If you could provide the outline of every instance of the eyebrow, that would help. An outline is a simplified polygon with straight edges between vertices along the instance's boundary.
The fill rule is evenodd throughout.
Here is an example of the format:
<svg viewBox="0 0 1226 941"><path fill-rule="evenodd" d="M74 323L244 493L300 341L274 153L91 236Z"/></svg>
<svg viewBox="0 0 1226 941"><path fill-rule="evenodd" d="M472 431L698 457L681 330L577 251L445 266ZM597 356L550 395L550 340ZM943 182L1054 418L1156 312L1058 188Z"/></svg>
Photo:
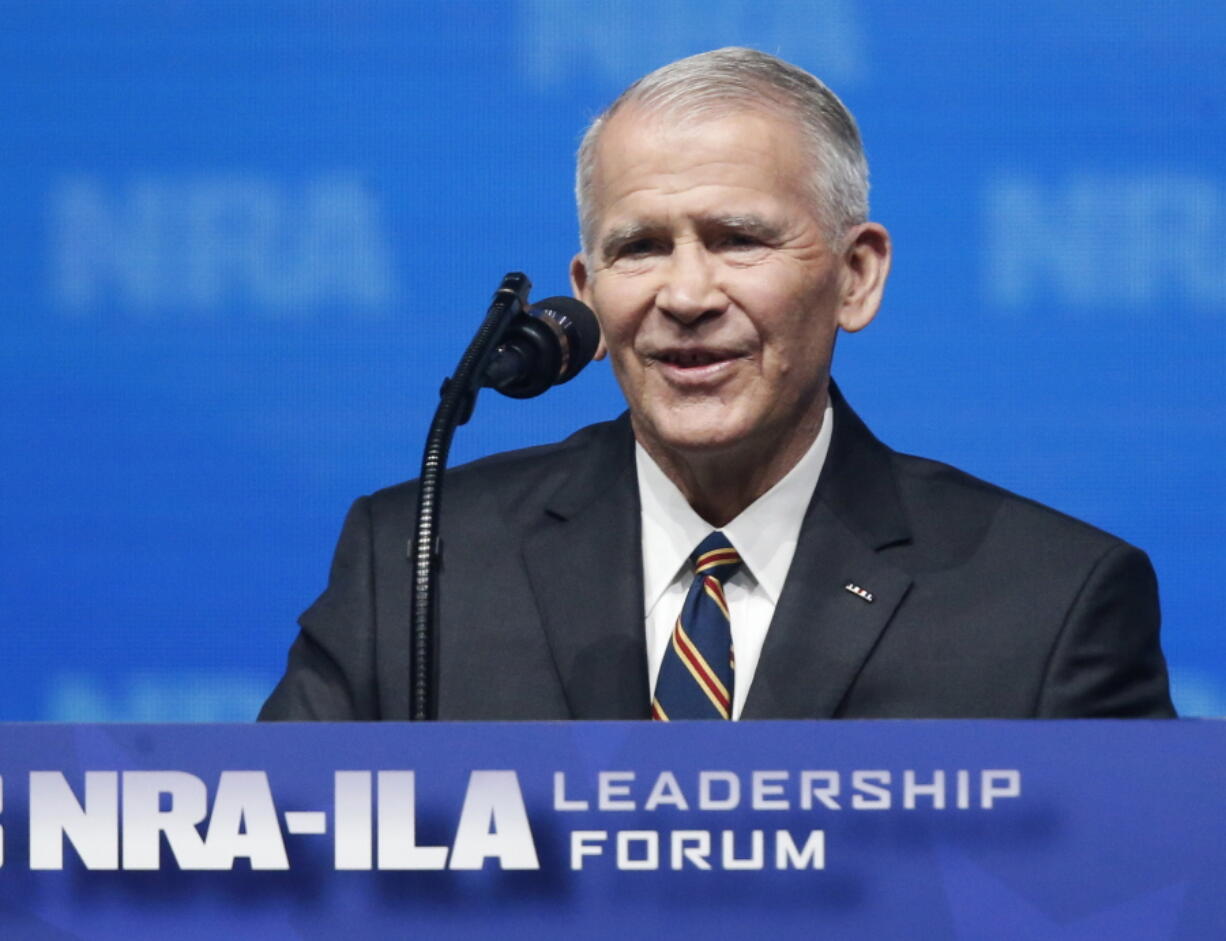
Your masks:
<svg viewBox="0 0 1226 941"><path fill-rule="evenodd" d="M757 237L766 242L776 241L781 237L782 229L780 225L755 214L730 214L705 217L699 221L703 228L708 227L723 231L733 231Z"/></svg>
<svg viewBox="0 0 1226 941"><path fill-rule="evenodd" d="M759 238L768 243L778 241L781 237L782 230L780 226L756 214L713 214L697 218L699 231L739 232ZM601 257L610 258L623 245L641 238L658 234L662 225L647 221L637 220L620 224L611 229L600 242Z"/></svg>

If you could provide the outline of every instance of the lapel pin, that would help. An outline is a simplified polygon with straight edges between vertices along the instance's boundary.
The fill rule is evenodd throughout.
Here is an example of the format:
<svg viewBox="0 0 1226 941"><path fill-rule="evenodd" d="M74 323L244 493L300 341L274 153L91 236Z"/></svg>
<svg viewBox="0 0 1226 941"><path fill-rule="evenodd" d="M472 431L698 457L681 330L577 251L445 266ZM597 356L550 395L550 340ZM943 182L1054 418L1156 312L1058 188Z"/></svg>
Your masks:
<svg viewBox="0 0 1226 941"><path fill-rule="evenodd" d="M873 595L865 589L849 581L844 587L847 591L867 602L872 603L873 599Z"/></svg>

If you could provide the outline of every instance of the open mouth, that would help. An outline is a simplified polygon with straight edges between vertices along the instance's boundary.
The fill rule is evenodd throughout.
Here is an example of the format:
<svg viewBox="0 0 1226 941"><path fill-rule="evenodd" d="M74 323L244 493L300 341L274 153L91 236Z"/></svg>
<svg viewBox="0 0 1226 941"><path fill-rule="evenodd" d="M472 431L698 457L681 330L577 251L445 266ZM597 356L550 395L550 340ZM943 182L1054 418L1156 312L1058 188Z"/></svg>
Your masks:
<svg viewBox="0 0 1226 941"><path fill-rule="evenodd" d="M701 349L676 349L663 351L654 357L659 362L679 368L700 368L728 361L735 358L735 354L724 351L720 351Z"/></svg>

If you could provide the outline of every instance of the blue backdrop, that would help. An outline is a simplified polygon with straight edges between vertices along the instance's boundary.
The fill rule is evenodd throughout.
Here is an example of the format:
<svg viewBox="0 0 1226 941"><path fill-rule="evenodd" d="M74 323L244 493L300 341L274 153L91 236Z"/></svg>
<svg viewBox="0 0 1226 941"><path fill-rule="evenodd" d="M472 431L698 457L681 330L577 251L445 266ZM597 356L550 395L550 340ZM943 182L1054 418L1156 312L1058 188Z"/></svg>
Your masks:
<svg viewBox="0 0 1226 941"><path fill-rule="evenodd" d="M0 719L217 720L250 718L279 674L297 615L321 589L339 522L353 497L413 475L440 379L453 367L504 271L528 271L540 297L567 292L566 269L577 240L570 190L573 150L584 123L634 77L675 57L734 42L774 51L827 79L859 117L873 170L873 215L893 231L897 260L882 313L868 332L841 341L834 372L857 409L892 447L945 460L1119 534L1150 552L1159 573L1176 704L1187 714L1226 713L1226 555L1226 383L1220 367L1226 345L1226 8L1211 2L948 2L937 8L863 2L469 0L465 2L96 3L33 0L0 8L0 279L0 623L3 629ZM622 407L606 364L530 404L489 397L458 438L453 460L554 439Z"/></svg>

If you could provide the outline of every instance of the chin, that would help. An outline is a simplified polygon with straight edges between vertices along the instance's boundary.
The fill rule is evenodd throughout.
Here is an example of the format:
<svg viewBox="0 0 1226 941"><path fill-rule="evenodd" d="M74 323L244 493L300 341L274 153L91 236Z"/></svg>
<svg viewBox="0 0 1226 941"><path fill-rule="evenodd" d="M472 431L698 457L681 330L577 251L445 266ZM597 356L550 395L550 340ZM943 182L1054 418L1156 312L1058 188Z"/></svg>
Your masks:
<svg viewBox="0 0 1226 941"><path fill-rule="evenodd" d="M712 420L699 422L666 422L652 425L654 436L659 443L670 450L700 454L709 454L732 450L745 443L747 436L742 429L727 421Z"/></svg>

